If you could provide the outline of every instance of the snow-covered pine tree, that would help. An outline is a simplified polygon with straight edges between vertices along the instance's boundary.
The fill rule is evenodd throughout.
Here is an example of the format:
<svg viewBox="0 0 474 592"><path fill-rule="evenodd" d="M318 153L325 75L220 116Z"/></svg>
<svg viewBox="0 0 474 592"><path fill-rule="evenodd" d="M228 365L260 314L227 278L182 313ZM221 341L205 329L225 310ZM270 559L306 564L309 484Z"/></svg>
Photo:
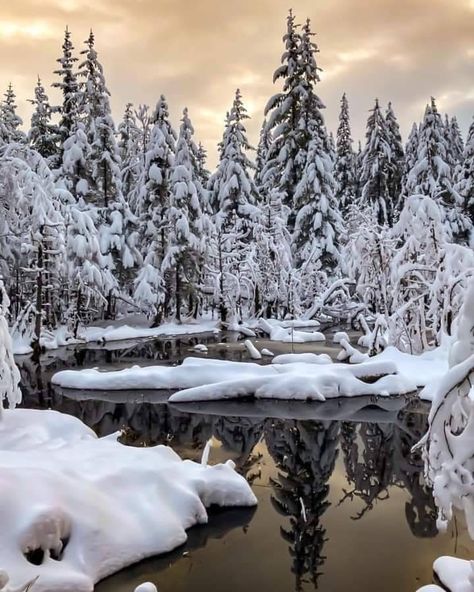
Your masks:
<svg viewBox="0 0 474 592"><path fill-rule="evenodd" d="M0 278L0 420L1 420L3 409L3 401L6 400L11 408L21 401L21 392L19 387L20 377L19 371L14 361L12 343L7 323L8 316L9 300L2 281Z"/></svg>
<svg viewBox="0 0 474 592"><path fill-rule="evenodd" d="M306 162L302 178L296 187L295 196L295 208L297 212L293 237L293 245L297 267L306 269L308 273L316 267L329 273L333 272L340 262L339 242L342 231L342 220L335 194L336 186L332 171L332 160L325 148L324 137L326 133L322 116L318 117L307 123L312 138L309 145Z"/></svg>
<svg viewBox="0 0 474 592"><path fill-rule="evenodd" d="M16 96L11 83L10 82L4 95L4 99L0 104L0 142L5 143L20 142L24 142L26 139L25 133L21 130L22 120L17 114Z"/></svg>
<svg viewBox="0 0 474 592"><path fill-rule="evenodd" d="M445 133L447 134L447 138L449 149L449 153L452 160L452 165L455 169L463 163L464 143L457 119L454 115L450 120L446 115L447 120L445 123Z"/></svg>
<svg viewBox="0 0 474 592"><path fill-rule="evenodd" d="M170 201L168 213L168 243L162 265L162 270L165 277L168 273L172 279L168 299L174 301L176 319L180 323L184 302L188 300L190 312L194 312L200 297L199 282L202 263L202 255L204 251L204 239L202 223L202 213L198 191L195 181L196 170L190 149L192 142L193 128L188 116L188 110L184 109L174 160L170 173L170 181L169 185Z"/></svg>
<svg viewBox="0 0 474 592"><path fill-rule="evenodd" d="M389 189L389 180L392 154L388 129L383 115L380 108L378 99L376 99L374 107L371 111L367 122L366 143L362 156L360 175L361 191L360 204L362 208L370 206L374 209L376 215L377 223L381 225L391 225L393 221L393 214L394 206Z"/></svg>
<svg viewBox="0 0 474 592"><path fill-rule="evenodd" d="M141 174L143 161L142 157L141 136L141 132L137 124L136 116L134 112L132 103L127 103L123 118L118 127L119 140L118 145L121 162L121 176L122 192L124 197L128 204L130 204L130 197L133 189L135 189Z"/></svg>
<svg viewBox="0 0 474 592"><path fill-rule="evenodd" d="M143 171L139 184L139 191L136 198L135 212L139 218L140 251L145 265L140 269L135 282L134 300L153 318L153 326L158 325L169 312L170 304L169 299L172 277L163 277L162 264L168 247L170 194L169 190L171 170L174 161L176 134L169 121L168 105L163 94L159 100L153 118L153 125L147 147Z"/></svg>
<svg viewBox="0 0 474 592"><path fill-rule="evenodd" d="M283 204L292 210L296 187L302 176L309 140L308 134L304 126L305 115L303 111L303 100L308 90L307 85L302 84L306 67L302 59L300 26L295 23L295 17L290 9L287 19L287 29L283 39L285 50L281 59L281 64L276 70L273 77L274 83L281 79L283 83L282 90L269 99L265 108L265 115L267 119L266 133L273 138L267 154L267 163L261 176L265 186L264 192L268 193L275 188L281 196ZM316 78L310 82L314 84L318 79L317 68L309 68L309 75ZM289 219L290 230L294 224L294 216L291 212Z"/></svg>
<svg viewBox="0 0 474 592"><path fill-rule="evenodd" d="M249 118L239 89L237 89L231 111L229 113L221 144L220 160L217 169L210 179L209 186L212 195L211 199L217 212L216 219L218 225L227 229L232 227L238 232L243 231L248 234L249 239L253 223L258 213L256 205L258 201L258 191L251 174L255 167L248 157L247 152L253 149L248 141L244 121Z"/></svg>
<svg viewBox="0 0 474 592"><path fill-rule="evenodd" d="M77 120L73 130L64 143L61 164L58 174L58 186L60 187L65 209L67 274L69 279L67 300L68 304L67 321L75 336L77 336L81 323L98 317L107 304L107 298L117 287L116 281L112 273L111 259L102 255L99 231L103 223L103 219L94 203L90 203L87 198L93 182L89 165L92 148L89 143L84 124Z"/></svg>
<svg viewBox="0 0 474 592"><path fill-rule="evenodd" d="M74 69L75 63L79 60L73 55L74 47L71 40L71 34L67 26L66 28L62 47L63 55L57 59L60 68L53 73L60 77L60 82L54 82L52 87L60 89L63 98L62 105L53 109L60 114L59 127L59 133L60 137L59 146L60 150L59 159L62 155L62 150L64 144L74 130L78 116L77 112L78 88L77 78Z"/></svg>
<svg viewBox="0 0 474 592"><path fill-rule="evenodd" d="M43 85L39 76L35 89L35 98L28 101L35 107L31 117L31 122L30 129L28 133L28 139L30 146L39 152L48 162L57 154L59 134L58 127L52 123L52 115L53 111Z"/></svg>
<svg viewBox="0 0 474 592"><path fill-rule="evenodd" d="M333 174L333 164L329 139L321 110L324 106L314 91L313 86L319 79L317 66L314 57L317 48L312 41L312 35L309 20L304 25L301 38L301 53L305 68L302 85L305 89L302 99L304 114L304 125L309 141L302 176L296 187L294 195L294 208L296 216L293 237L293 247L296 265L301 275L300 279L305 293L311 292L310 298L322 288L317 272L322 272L323 276L332 274L340 262L339 244L340 236L343 230L341 216L335 194L336 186Z"/></svg>
<svg viewBox="0 0 474 592"><path fill-rule="evenodd" d="M103 208L107 208L109 201L114 201L121 190L120 174L121 166L120 156L116 140L115 125L111 115L110 103L109 98L110 94L106 86L103 68L98 59L93 31L92 30L86 42L86 48L80 52L86 58L79 66L78 76L80 80L78 98L80 108L84 116L85 131L92 150L89 159L91 178L93 184L88 195L88 200Z"/></svg>
<svg viewBox="0 0 474 592"><path fill-rule="evenodd" d="M349 107L347 98L344 92L341 101L341 108L339 118L339 123L336 140L336 156L334 176L336 183L336 196L339 207L344 220L346 219L350 205L356 203L357 185L355 175L355 156L352 146L352 139L350 126Z"/></svg>
<svg viewBox="0 0 474 592"><path fill-rule="evenodd" d="M258 221L260 214L258 204L258 191L251 173L254 167L246 152L252 149L248 141L244 122L248 117L239 88L237 89L232 108L228 114L222 140L220 144L220 160L216 170L209 180L210 199L216 213L214 218L215 228L212 260L217 298L221 318L224 322L227 317L241 312L245 300L248 304L253 298L253 287L245 278L249 270L243 264L247 247L254 237L255 225Z"/></svg>
<svg viewBox="0 0 474 592"><path fill-rule="evenodd" d="M470 224L462 210L462 198L454 188L453 183L452 170L450 164L452 160L444 133L444 126L433 97L430 104L426 108L424 118L419 128L419 138L416 162L407 175L404 191L405 195L419 194L430 197L436 201L440 206L445 227L448 234L448 239L465 240L469 231Z"/></svg>
<svg viewBox="0 0 474 592"><path fill-rule="evenodd" d="M398 216L397 211L397 203L399 205L402 188L402 182L405 169L405 157L403 145L398 122L391 103L389 101L385 116L385 120L387 128L390 151L390 163L387 182L390 202L393 206L391 224L395 223Z"/></svg>
<svg viewBox="0 0 474 592"><path fill-rule="evenodd" d="M474 223L474 119L469 128L463 156L463 163L458 178L458 182L456 186L457 192L461 195L463 202L463 207L464 211L468 216L472 227Z"/></svg>

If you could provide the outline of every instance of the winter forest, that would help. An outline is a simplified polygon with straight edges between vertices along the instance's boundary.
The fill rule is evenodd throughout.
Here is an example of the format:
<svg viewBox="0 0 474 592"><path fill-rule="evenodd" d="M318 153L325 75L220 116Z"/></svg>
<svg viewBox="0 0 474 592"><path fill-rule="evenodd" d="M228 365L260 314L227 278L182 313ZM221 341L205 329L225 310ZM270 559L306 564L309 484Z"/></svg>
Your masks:
<svg viewBox="0 0 474 592"><path fill-rule="evenodd" d="M53 73L61 104L52 104L41 78L33 85L31 122L21 121L14 87L9 84L0 105L0 451L0 523L0 591L9 592L157 591L154 582L93 588L100 580L142 560L172 550L185 542L190 526L207 523L210 506L250 507L263 504L258 488L266 457L274 460L272 505L292 526L282 537L289 545L296 592L316 589L326 539L319 520L334 500L327 498L338 453L343 459L348 487L339 503L366 503L356 511L360 521L397 486L424 500L411 517L432 516L430 532L462 532L462 553L439 551L433 570L436 583L419 590L474 591L474 460L474 392L474 120L464 138L454 113L441 113L433 96L406 138L402 138L394 104L367 97L368 116L364 141L354 142L350 119L367 115L351 111L351 97L341 88L338 129L327 129L320 89L320 57L313 24L288 11L279 57L275 54L274 95L267 99L257 147L248 140L245 95L237 88L224 118L217 165L210 171L206 152L186 106L179 122L171 120L166 97L157 90L156 106L126 104L121 120L114 119L99 43L93 33L81 44L67 27ZM151 414L162 435L147 443L128 445L133 433L129 420L104 428L105 417L116 417L126 391L134 419L143 427L135 415L153 391L167 394L163 414L180 413L199 459L171 449L183 433ZM372 478L385 462L378 452L390 458L398 451L403 478L381 475L375 487ZM246 462L210 462L210 458L238 442ZM202 333L183 354L157 340ZM235 420L227 443L214 422ZM33 470L37 501L23 500ZM155 504L165 509L159 519L150 510ZM163 591L179 590L164 580ZM326 580L327 590L343 590ZM314 410L326 405L327 415ZM120 478L133 473L126 485Z"/></svg>

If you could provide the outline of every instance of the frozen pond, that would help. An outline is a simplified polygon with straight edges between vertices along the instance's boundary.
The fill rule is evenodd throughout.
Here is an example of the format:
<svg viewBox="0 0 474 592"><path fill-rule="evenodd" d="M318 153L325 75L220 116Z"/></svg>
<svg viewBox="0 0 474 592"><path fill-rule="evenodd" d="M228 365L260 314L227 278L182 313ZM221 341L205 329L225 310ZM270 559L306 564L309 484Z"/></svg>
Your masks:
<svg viewBox="0 0 474 592"><path fill-rule="evenodd" d="M145 579L157 583L160 592L207 592L211 590L281 592L319 589L330 592L396 592L413 590L432 579L431 565L435 558L446 553L469 559L473 551L462 520L458 519L447 534L437 534L435 509L430 490L423 481L421 458L409 452L426 428L428 406L405 398L386 400L380 408L374 399L335 400L322 404L275 402L166 405L166 394L152 391L107 393L54 391L49 384L50 375L60 369L76 366L117 368L135 363L179 363L195 343L208 343L209 356L248 360L242 345L228 335L227 344L219 345L217 336L201 336L116 345L111 349L91 347L51 353L38 368L28 360L19 358L26 406L52 408L77 416L102 436L123 428L123 441L130 445L169 444L183 457L199 460L206 442L212 437L211 464L232 457L238 469L251 483L260 505L254 510L232 510L213 513L209 525L192 528L187 545L165 556L150 559L118 573L96 586L97 592L129 592ZM329 343L295 346L295 351L335 352ZM291 345L261 342L277 353L290 350Z"/></svg>

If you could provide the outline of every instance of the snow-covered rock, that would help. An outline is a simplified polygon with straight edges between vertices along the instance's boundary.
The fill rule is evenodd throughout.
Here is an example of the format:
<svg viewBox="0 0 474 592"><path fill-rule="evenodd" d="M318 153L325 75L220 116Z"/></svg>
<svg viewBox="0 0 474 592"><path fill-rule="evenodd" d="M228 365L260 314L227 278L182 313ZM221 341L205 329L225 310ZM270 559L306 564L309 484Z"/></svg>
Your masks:
<svg viewBox="0 0 474 592"><path fill-rule="evenodd" d="M117 441L118 434L98 439L92 431L75 418L52 411L21 410L5 410L0 426L0 488L2 499L0 506L0 566L8 573L12 591L38 576L34 592L92 592L95 582L143 558L172 550L187 540L186 530L193 525L207 522L206 508L213 504L221 506L253 506L257 501L246 481L236 473L232 462L211 466L181 460L171 448L164 446L145 448L126 447Z"/></svg>

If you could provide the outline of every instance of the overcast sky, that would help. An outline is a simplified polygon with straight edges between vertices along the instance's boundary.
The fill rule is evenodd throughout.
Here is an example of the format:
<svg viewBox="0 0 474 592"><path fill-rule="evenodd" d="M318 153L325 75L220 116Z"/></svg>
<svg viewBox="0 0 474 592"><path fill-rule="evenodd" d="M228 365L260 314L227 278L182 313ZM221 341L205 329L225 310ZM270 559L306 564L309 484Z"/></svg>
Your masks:
<svg viewBox="0 0 474 592"><path fill-rule="evenodd" d="M250 139L256 143L266 101L279 88L272 85L272 75L280 60L289 0L1 0L0 5L0 82L5 88L11 80L17 92L21 115L28 120L31 111L25 99L32 96L37 73L49 85L54 79L55 59L60 55L64 27L69 25L77 51L81 48L91 26L96 34L96 46L103 64L116 118L120 118L126 102L154 104L162 92L167 96L176 126L183 106L188 106L198 136L208 148L211 164L215 161L216 145L221 135L224 116L232 101L235 88L239 86L252 119L248 125ZM319 49L318 64L323 70L318 92L326 106L326 121L331 129L336 129L340 95L345 91L349 97L354 138L363 138L368 110L376 96L384 103L391 99L405 138L412 121L421 119L425 104L433 94L440 109L458 117L464 135L474 113L474 0L298 0L292 6L299 22L310 16ZM50 97L54 103L59 98L51 89Z"/></svg>

